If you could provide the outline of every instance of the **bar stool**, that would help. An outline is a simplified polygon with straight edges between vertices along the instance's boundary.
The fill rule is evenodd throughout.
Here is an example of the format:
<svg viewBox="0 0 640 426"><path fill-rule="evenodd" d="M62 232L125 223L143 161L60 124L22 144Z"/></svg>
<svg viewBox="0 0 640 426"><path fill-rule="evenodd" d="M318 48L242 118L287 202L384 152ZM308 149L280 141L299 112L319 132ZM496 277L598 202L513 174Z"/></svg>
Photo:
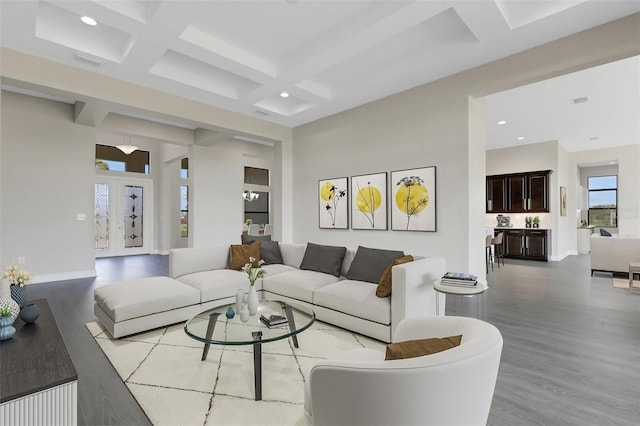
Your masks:
<svg viewBox="0 0 640 426"><path fill-rule="evenodd" d="M486 271L488 274L489 270L489 265L491 262L491 268L493 272L493 265L492 243L493 239L491 235L487 235L485 240L486 260Z"/></svg>
<svg viewBox="0 0 640 426"><path fill-rule="evenodd" d="M493 237L490 244L494 245L494 255L497 261L498 268L500 268L500 259L502 259L502 263L504 267L503 245L503 238L504 232L499 232L494 239Z"/></svg>
<svg viewBox="0 0 640 426"><path fill-rule="evenodd" d="M640 262L631 262L629 265L629 287L630 291L636 290L640 289L638 287L634 287L633 283L634 279L634 275L640 275Z"/></svg>

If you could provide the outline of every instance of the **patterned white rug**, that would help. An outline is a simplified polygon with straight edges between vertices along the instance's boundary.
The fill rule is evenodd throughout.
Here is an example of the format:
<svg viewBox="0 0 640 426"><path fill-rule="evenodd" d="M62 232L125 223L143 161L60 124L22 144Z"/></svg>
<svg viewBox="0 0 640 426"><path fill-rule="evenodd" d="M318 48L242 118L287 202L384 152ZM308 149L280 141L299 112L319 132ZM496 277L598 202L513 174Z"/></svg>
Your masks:
<svg viewBox="0 0 640 426"><path fill-rule="evenodd" d="M263 401L254 401L253 362L252 346L211 346L207 360L201 361L203 344L187 336L180 324L121 339L111 339L98 322L93 322L86 325L96 341L150 420L155 425L308 425L304 412L304 384L312 367L316 361L342 351L360 347L368 347L384 351L384 343L319 322L298 336L299 348L294 348L290 339L262 344Z"/></svg>

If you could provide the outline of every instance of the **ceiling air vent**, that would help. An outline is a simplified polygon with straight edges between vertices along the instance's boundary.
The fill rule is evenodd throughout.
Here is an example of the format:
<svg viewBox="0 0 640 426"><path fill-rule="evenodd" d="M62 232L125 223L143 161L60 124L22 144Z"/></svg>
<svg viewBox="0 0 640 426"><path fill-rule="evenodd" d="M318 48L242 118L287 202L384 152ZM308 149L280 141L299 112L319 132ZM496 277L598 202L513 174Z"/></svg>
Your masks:
<svg viewBox="0 0 640 426"><path fill-rule="evenodd" d="M75 59L91 64L95 66L101 66L105 63L104 62L100 60L84 54L80 53L76 53L75 55Z"/></svg>
<svg viewBox="0 0 640 426"><path fill-rule="evenodd" d="M578 97L580 98L575 98L571 100L571 103L575 104L584 103L588 101L588 98L586 97Z"/></svg>

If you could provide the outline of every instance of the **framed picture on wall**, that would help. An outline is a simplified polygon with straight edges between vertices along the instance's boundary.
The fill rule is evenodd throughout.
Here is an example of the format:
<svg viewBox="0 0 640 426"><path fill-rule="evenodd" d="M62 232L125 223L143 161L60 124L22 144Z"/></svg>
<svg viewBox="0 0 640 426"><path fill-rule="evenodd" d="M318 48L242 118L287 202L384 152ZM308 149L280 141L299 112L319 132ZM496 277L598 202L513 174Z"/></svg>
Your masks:
<svg viewBox="0 0 640 426"><path fill-rule="evenodd" d="M415 231L436 231L436 166L396 171L391 172L391 216L392 230Z"/></svg>
<svg viewBox="0 0 640 426"><path fill-rule="evenodd" d="M351 177L351 224L352 229L380 230L388 230L387 211L387 172L356 176Z"/></svg>
<svg viewBox="0 0 640 426"><path fill-rule="evenodd" d="M560 215L562 216L566 216L567 214L567 204L566 187L561 186L560 189Z"/></svg>
<svg viewBox="0 0 640 426"><path fill-rule="evenodd" d="M319 208L319 227L322 229L348 229L349 225L348 220L348 204L347 191L348 179L345 177L338 178L319 180L318 192Z"/></svg>

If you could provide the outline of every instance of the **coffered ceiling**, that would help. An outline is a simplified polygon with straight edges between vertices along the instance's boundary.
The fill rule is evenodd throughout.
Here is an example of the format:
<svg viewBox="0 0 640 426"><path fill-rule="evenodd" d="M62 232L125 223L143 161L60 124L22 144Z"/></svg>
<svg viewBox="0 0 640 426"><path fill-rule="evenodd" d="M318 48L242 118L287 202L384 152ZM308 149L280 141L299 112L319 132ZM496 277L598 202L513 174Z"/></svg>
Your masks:
<svg viewBox="0 0 640 426"><path fill-rule="evenodd" d="M301 0L227 1L101 0L87 1L1 0L1 42L4 47L287 126L294 127L581 31L640 11L640 2L609 0L518 1L514 0L440 1L323 1ZM88 26L79 19L87 15L98 21L96 26Z"/></svg>

